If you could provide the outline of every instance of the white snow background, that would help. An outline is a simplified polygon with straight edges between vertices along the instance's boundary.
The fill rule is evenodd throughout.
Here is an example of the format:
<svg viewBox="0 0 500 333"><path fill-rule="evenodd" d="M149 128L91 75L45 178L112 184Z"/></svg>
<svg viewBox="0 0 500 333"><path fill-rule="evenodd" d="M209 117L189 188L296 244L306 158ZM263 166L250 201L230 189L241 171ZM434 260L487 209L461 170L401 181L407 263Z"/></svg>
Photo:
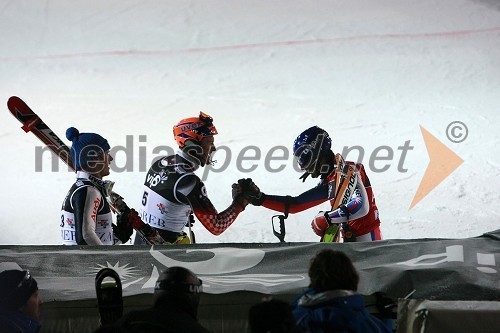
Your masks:
<svg viewBox="0 0 500 333"><path fill-rule="evenodd" d="M115 190L124 196L130 206L139 207L146 170L140 163L140 149L147 154L141 163L150 165L155 147L165 145L173 147L172 126L180 119L205 112L213 116L217 129L216 144L231 149L230 166L222 173L211 172L206 182L209 197L220 212L230 204L231 184L241 177L251 177L266 194L297 195L317 184L317 180L300 181L289 156L288 161L273 161L271 167L287 164L283 171L273 173L266 169L264 158L274 146L284 146L290 151L294 138L308 126L319 125L330 133L336 153L346 146L361 145L379 208L384 238L461 238L477 236L500 227L499 211L500 20L500 4L493 0L361 0L343 1L321 0L274 1L208 0L166 0L74 1L2 0L0 4L0 100L3 110L0 117L1 182L0 201L1 244L60 244L60 206L75 177L60 164L60 171L52 173L49 152L44 155L42 172L35 172L35 146L42 145L33 135L22 132L20 123L8 112L6 102L11 95L22 97L65 142L65 130L73 125L83 132L96 132L106 137L112 146L125 146L129 135L133 140L133 172L113 172L107 179L116 181ZM248 207L225 233L215 238L198 223L193 227L199 243L236 242L277 242L271 231L271 211L261 207ZM410 211L409 206L430 160L419 127L424 127L465 162ZM288 217L286 241L319 241L310 228L311 218L327 204ZM263 155L259 161L244 161L243 167L258 166L252 173L239 171L235 160L244 147L257 146ZM384 172L376 172L369 167L369 156L379 146L389 146L395 153L392 161L376 161L375 167L391 166ZM459 144L447 140L446 127L453 121L462 121L468 128L468 138ZM397 148L409 140L414 149L408 152L403 165L407 172L397 171L401 152ZM117 166L125 166L127 156L122 152L115 155ZM218 169L228 157L221 149L216 155ZM138 142L142 134L147 142Z"/></svg>

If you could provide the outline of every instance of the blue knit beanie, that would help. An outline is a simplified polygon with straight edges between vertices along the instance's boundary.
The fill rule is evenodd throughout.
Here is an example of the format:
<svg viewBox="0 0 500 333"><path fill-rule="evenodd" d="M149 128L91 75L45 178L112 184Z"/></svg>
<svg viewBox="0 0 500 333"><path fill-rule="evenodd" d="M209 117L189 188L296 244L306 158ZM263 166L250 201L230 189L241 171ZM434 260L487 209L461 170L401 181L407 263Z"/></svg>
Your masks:
<svg viewBox="0 0 500 333"><path fill-rule="evenodd" d="M66 132L66 136L68 140L72 141L71 152L71 157L77 170L89 168L89 165L93 162L103 161L104 153L110 150L110 146L105 138L95 133L80 133L75 127L69 127Z"/></svg>

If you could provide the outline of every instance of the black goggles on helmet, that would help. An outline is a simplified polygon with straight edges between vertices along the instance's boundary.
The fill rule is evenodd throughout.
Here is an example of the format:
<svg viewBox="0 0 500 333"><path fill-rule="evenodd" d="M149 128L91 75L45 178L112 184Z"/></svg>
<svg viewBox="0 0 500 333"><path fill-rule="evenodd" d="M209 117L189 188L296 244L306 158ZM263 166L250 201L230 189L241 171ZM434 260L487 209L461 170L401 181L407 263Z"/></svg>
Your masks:
<svg viewBox="0 0 500 333"><path fill-rule="evenodd" d="M309 145L305 145L298 149L294 155L294 156L301 170L310 172L311 173L313 172L319 159L320 155L319 151L314 151Z"/></svg>
<svg viewBox="0 0 500 333"><path fill-rule="evenodd" d="M28 289L32 288L32 287L35 282L35 281L32 277L32 276L28 270L26 270L23 278L18 284L16 287L16 289L22 289L26 288Z"/></svg>
<svg viewBox="0 0 500 333"><path fill-rule="evenodd" d="M206 126L211 126L213 123L213 118L207 114L204 114L206 113L200 111L199 119L204 122Z"/></svg>
<svg viewBox="0 0 500 333"><path fill-rule="evenodd" d="M200 111L199 119L203 124L202 126L192 130L194 132L203 136L212 136L216 134L218 134L217 131L213 125L213 118L205 113Z"/></svg>

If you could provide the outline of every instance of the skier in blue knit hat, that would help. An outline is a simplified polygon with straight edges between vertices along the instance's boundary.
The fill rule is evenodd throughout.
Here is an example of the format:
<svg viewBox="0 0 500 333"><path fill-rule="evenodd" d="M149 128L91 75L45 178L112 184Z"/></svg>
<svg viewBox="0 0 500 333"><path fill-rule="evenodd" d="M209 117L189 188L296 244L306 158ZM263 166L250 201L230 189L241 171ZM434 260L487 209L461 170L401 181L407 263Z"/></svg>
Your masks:
<svg viewBox="0 0 500 333"><path fill-rule="evenodd" d="M106 199L107 195L106 183L101 179L110 174L110 164L113 159L109 153L110 146L105 138L96 133L80 133L75 127L70 127L66 132L66 138L72 142L71 155L77 174L77 179L67 194L62 206L61 225L61 236L64 245L113 245L127 242L132 234L133 230L132 225L127 221L128 217L118 217L118 225L112 224L112 214L109 204Z"/></svg>
<svg viewBox="0 0 500 333"><path fill-rule="evenodd" d="M107 140L98 134L92 133L80 133L75 127L69 127L66 132L66 136L68 140L72 141L71 152L71 156L76 170L86 170L95 174L98 173L100 178L109 175L109 164L113 159L109 154L110 146ZM109 162L106 163L105 158L109 157Z"/></svg>

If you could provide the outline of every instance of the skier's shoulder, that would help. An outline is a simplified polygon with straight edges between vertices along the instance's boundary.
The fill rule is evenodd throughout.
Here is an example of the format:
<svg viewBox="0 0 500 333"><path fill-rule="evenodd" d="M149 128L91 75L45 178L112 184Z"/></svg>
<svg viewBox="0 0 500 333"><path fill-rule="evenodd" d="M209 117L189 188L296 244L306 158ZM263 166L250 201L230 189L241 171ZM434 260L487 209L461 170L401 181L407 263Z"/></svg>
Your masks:
<svg viewBox="0 0 500 333"><path fill-rule="evenodd" d="M87 179L78 178L75 182L72 188L70 200L74 203L77 202L83 203L87 201L87 199L94 200L98 199L99 202L103 201L103 194L101 190L93 183Z"/></svg>
<svg viewBox="0 0 500 333"><path fill-rule="evenodd" d="M167 155L169 156L164 156L160 157L153 161L153 162L150 168L150 172L152 171L156 173L158 173L162 171L163 170L168 169L174 167L175 161L175 155Z"/></svg>
<svg viewBox="0 0 500 333"><path fill-rule="evenodd" d="M81 178L77 178L74 184L75 189L79 189L87 187L95 187L95 186L90 180Z"/></svg>
<svg viewBox="0 0 500 333"><path fill-rule="evenodd" d="M201 190L204 186L204 184L200 178L195 174L191 172L188 173L180 174L175 184L175 190L181 192L186 195L190 193L193 189L197 188Z"/></svg>
<svg viewBox="0 0 500 333"><path fill-rule="evenodd" d="M69 192L70 197L73 198L76 196L86 196L89 189L93 189L97 190L97 188L87 179L77 178L75 182L72 186Z"/></svg>

